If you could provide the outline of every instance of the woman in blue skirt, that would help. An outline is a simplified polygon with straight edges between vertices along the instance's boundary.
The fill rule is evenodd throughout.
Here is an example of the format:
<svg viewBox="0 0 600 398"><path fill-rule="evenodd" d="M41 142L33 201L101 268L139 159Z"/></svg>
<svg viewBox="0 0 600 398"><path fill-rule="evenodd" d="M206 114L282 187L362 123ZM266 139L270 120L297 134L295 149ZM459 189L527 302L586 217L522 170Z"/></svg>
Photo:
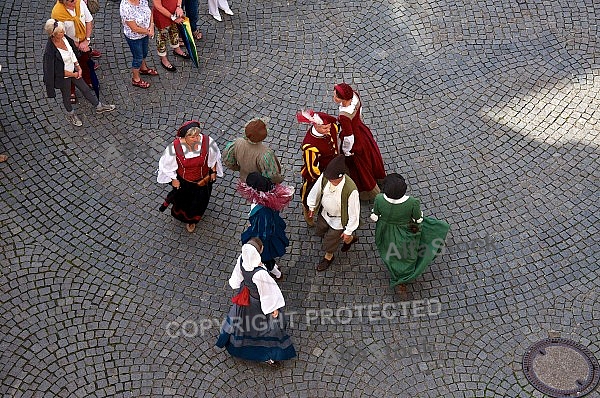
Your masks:
<svg viewBox="0 0 600 398"><path fill-rule="evenodd" d="M294 191L292 187L272 183L270 179L263 176L258 172L253 172L247 175L246 182L238 182L237 192L251 203L251 209L249 215L249 227L241 234L241 243L246 244L253 236L259 238L263 244L263 249L261 253L261 260L269 272L278 280L283 276L275 259L284 255L289 242L285 232L286 225L279 212L292 200Z"/></svg>
<svg viewBox="0 0 600 398"><path fill-rule="evenodd" d="M280 361L290 359L297 355L289 335L285 331L285 318L283 310L285 302L280 289L261 261L260 254L263 248L262 242L257 238L253 238L242 246L242 253L237 262L229 281L230 286L239 292L232 300L234 302L227 316L216 344L220 348L225 347L232 356L248 360L263 362L273 367L280 367Z"/></svg>

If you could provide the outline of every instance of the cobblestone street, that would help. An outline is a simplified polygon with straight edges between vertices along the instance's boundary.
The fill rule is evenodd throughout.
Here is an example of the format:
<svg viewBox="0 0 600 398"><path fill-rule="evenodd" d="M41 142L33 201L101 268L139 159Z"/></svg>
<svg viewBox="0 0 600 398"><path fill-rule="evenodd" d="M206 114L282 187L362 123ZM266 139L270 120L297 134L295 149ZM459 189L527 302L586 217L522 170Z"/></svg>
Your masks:
<svg viewBox="0 0 600 398"><path fill-rule="evenodd" d="M536 341L558 336L581 344L600 360L600 166L600 2L591 0L541 2L532 0L283 1L229 0L234 14L217 23L208 13L206 1L200 1L200 66L170 55L176 73L163 70L152 39L147 63L159 72L146 90L131 86L131 54L122 32L118 1L100 0L92 43L100 52L101 101L118 106L116 111L99 115L82 97L75 108L84 125L78 128L68 124L60 97L47 99L42 72L42 55L48 38L43 29L54 2L4 0L0 6L5 28L0 31L0 153L10 157L0 165L0 397L542 397L523 374L522 356ZM256 116L269 121L267 143L275 150L285 170L285 183L296 187L296 198L282 213L290 240L287 254L278 261L285 276L281 286L290 320L289 331L299 356L276 369L236 359L214 345L233 293L227 282L241 249L240 236L247 222L248 203L235 192L237 175L228 170L215 186L206 215L192 234L180 222L157 210L170 187L156 182L157 161L183 121L197 119L220 148L243 133L245 123ZM302 139L308 127L295 121L296 111L309 108L337 115L332 85L345 80L363 99L363 121L371 128L382 152L387 172L400 172L408 181L408 194L420 198L424 214L450 223L446 249L408 289L407 297L399 297L389 285L389 273L378 254L374 240L375 223L368 220L373 202L361 202L360 241L321 274L314 270L322 255L320 239L305 225L299 195ZM600 397L597 389L587 396Z"/></svg>

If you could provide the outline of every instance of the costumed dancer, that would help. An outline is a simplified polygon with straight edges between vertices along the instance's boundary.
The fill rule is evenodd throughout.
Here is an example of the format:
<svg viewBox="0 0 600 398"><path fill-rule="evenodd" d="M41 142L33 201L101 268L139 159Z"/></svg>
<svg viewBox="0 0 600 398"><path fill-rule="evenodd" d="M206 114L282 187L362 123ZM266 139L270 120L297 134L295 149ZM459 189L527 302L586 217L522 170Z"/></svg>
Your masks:
<svg viewBox="0 0 600 398"><path fill-rule="evenodd" d="M159 161L159 166L157 182L162 183L171 183L174 189L160 208L167 207L172 200L171 216L187 224L186 228L190 233L194 231L197 224L204 214L209 202L212 191L212 187L217 177L223 176L220 151L213 139L205 134L201 134L199 121L192 120L185 123L179 128L175 140L165 150Z"/></svg>
<svg viewBox="0 0 600 398"><path fill-rule="evenodd" d="M225 347L232 356L248 360L259 361L274 367L280 367L279 361L290 359L296 356L296 352L290 337L285 331L286 321L283 309L285 301L280 289L261 262L260 253L263 247L262 242L257 238L253 238L242 246L242 252L238 259L229 281L230 288L238 290L238 294L232 299L233 303L222 327L216 346L221 348Z"/></svg>
<svg viewBox="0 0 600 398"><path fill-rule="evenodd" d="M301 192L304 219L309 227L314 226L314 220L308 216L309 209L306 201L308 194L317 180L333 158L338 154L338 146L337 139L340 128L335 117L321 112L315 112L311 110L305 110L297 113L297 120L301 123L310 123L311 125L304 138L301 147L303 159L303 165L301 171L303 182Z"/></svg>
<svg viewBox="0 0 600 398"><path fill-rule="evenodd" d="M324 271L330 266L334 259L334 255L341 240L343 244L340 251L347 252L353 244L358 241L358 237L353 235L359 225L360 207L359 195L356 185L346 172L345 156L340 154L332 160L316 182L308 195L307 202L309 209L309 217L313 218L316 212L318 216L315 231L316 235L323 238L322 246L325 253L320 262L316 267L316 271Z"/></svg>
<svg viewBox="0 0 600 398"><path fill-rule="evenodd" d="M376 223L375 240L379 253L390 273L390 285L396 288L397 292L402 294L406 292L405 284L412 281L422 274L444 246L449 227L446 222L428 217L423 217L419 199L406 195L407 185L403 177L395 172L385 177L383 184L383 193L378 194L375 199L371 217Z"/></svg>
<svg viewBox="0 0 600 398"><path fill-rule="evenodd" d="M339 119L342 129L340 136L340 152L345 154L350 176L355 182L360 193L360 200L372 200L380 191L377 182L386 176L383 160L378 146L371 131L362 121L360 116L362 105L359 95L346 83L341 83L334 86L334 94L333 99L339 106Z"/></svg>
<svg viewBox="0 0 600 398"><path fill-rule="evenodd" d="M261 256L261 260L267 269L276 279L280 279L282 275L275 259L284 255L289 242L285 232L286 225L279 213L293 198L294 191L292 187L272 183L269 179L263 176L258 172L251 172L244 183L240 181L237 189L240 195L252 203L249 215L249 227L241 234L241 241L243 245L254 237L260 238L264 246Z"/></svg>
<svg viewBox="0 0 600 398"><path fill-rule="evenodd" d="M232 142L227 144L223 152L223 161L226 167L234 171L239 171L239 178L244 183L249 173L257 171L269 179L276 184L283 182L282 169L280 163L273 151L263 141L267 136L267 128L265 123L262 119L255 118L246 123L245 128L245 137L239 137Z"/></svg>

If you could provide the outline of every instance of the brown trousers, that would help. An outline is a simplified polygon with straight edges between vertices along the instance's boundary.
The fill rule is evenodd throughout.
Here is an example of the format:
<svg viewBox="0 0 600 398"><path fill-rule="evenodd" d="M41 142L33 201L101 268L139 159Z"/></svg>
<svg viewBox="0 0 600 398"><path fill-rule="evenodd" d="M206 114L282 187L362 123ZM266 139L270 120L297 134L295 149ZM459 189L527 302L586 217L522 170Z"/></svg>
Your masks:
<svg viewBox="0 0 600 398"><path fill-rule="evenodd" d="M331 253L335 253L341 241L342 241L341 236L344 230L342 229L338 230L331 228L327 222L320 213L315 226L315 231L316 235L323 238L322 247L325 252Z"/></svg>

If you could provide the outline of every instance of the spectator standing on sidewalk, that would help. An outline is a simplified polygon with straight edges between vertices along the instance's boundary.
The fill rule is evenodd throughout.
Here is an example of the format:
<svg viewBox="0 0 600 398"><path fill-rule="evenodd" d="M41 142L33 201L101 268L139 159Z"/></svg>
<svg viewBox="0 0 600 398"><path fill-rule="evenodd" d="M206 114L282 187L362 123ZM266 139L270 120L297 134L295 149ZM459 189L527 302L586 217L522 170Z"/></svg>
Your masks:
<svg viewBox="0 0 600 398"><path fill-rule="evenodd" d="M55 89L59 89L61 92L63 104L67 112L67 118L72 125L79 126L83 124L73 110L73 106L69 100L69 96L71 84L75 85L89 102L96 107L96 113L101 113L115 110L115 105L105 105L101 103L92 90L82 79L82 69L77 59L73 50L75 46L74 41L65 35L65 29L63 23L54 19L50 19L46 21L44 29L48 35L48 39L43 57L43 79L45 84L48 97L53 98L56 96Z"/></svg>
<svg viewBox="0 0 600 398"><path fill-rule="evenodd" d="M95 70L99 67L91 58L98 58L102 55L97 51L91 48L91 43L93 31L93 17L84 1L80 0L58 0L52 9L51 18L60 21L64 23L66 36L73 40L78 51L78 60L82 70L82 76L84 80L88 85L92 84L90 68ZM71 92L70 103L76 103L75 85L71 85Z"/></svg>
<svg viewBox="0 0 600 398"><path fill-rule="evenodd" d="M133 57L131 66L132 76L132 85L141 88L148 88L151 83L142 80L140 75L153 76L159 75L156 70L147 66L146 59L148 51L149 38L154 37L154 25L152 13L148 5L148 0L122 0L120 6L120 14L123 25L123 32Z"/></svg>
<svg viewBox="0 0 600 398"><path fill-rule="evenodd" d="M203 35L198 26L199 14L199 0L183 0L182 4L186 15L189 19L192 32L194 39L198 40L202 39Z"/></svg>
<svg viewBox="0 0 600 398"><path fill-rule="evenodd" d="M227 0L208 0L208 7L210 15L216 20L220 22L223 20L220 14L219 9L223 10L225 14L229 15L233 15Z"/></svg>
<svg viewBox="0 0 600 398"><path fill-rule="evenodd" d="M153 0L153 19L158 32L156 36L156 45L158 54L161 60L161 66L169 72L175 72L176 68L169 60L167 54L167 44L170 48L173 55L185 59L190 59L190 56L181 49L179 45L179 30L177 24L184 22L184 13L182 7L182 0Z"/></svg>

